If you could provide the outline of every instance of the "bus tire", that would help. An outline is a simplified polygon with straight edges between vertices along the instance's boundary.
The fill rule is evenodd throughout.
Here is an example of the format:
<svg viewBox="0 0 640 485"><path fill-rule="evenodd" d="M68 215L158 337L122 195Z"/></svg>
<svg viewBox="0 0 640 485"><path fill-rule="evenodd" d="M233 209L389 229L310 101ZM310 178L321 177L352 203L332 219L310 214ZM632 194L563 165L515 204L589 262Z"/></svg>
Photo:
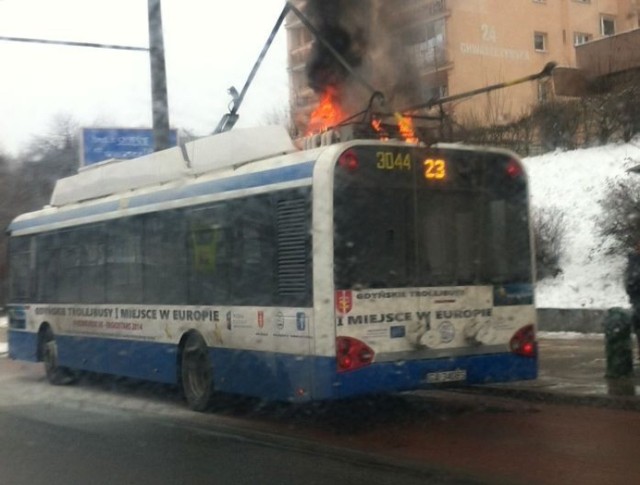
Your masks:
<svg viewBox="0 0 640 485"><path fill-rule="evenodd" d="M187 335L182 351L181 370L181 380L183 393L190 409L200 412L207 410L212 406L214 394L213 377L213 372L208 348L204 339L199 333L194 332Z"/></svg>
<svg viewBox="0 0 640 485"><path fill-rule="evenodd" d="M58 385L64 385L69 384L75 381L75 376L73 372L67 368L58 365L58 354L57 343L53 332L51 328L47 326L42 333L42 339L41 343L42 347L42 360L44 364L45 372L47 379L51 384Z"/></svg>

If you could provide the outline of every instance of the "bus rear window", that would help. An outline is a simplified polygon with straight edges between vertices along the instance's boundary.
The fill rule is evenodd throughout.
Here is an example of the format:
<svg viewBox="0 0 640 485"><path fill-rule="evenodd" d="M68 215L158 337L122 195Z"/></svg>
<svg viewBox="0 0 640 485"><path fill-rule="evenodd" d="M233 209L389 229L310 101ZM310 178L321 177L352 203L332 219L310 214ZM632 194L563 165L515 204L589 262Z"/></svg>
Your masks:
<svg viewBox="0 0 640 485"><path fill-rule="evenodd" d="M509 159L502 155L488 154L480 155L462 150L453 152L402 148L388 158L388 168L380 168L380 151L369 147L356 152L359 161L357 171L348 171L337 165L334 200L335 274L337 288L356 288L434 286L477 284L492 284L527 281L531 279L528 208L525 178L519 173L508 173ZM391 160L406 161L392 168Z"/></svg>

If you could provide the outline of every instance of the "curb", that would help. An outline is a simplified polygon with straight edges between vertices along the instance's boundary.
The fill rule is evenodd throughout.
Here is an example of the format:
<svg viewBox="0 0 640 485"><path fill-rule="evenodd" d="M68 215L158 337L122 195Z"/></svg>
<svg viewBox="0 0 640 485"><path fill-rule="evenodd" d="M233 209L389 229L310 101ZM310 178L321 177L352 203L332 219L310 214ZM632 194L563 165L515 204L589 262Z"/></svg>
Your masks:
<svg viewBox="0 0 640 485"><path fill-rule="evenodd" d="M627 396L615 395L596 395L580 394L568 392L548 391L537 389L532 389L508 387L503 387L485 386L458 390L457 392L505 397L546 404L575 405L640 412L640 398L636 395Z"/></svg>

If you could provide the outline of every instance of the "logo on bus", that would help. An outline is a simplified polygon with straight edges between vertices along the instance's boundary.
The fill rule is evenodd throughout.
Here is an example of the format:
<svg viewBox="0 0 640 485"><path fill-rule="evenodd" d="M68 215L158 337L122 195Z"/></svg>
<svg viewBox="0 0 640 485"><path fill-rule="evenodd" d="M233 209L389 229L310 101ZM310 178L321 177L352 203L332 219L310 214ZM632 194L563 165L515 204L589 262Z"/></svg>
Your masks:
<svg viewBox="0 0 640 485"><path fill-rule="evenodd" d="M353 295L351 290L338 290L335 295L336 309L339 314L343 315L348 313L352 310L353 306Z"/></svg>
<svg viewBox="0 0 640 485"><path fill-rule="evenodd" d="M306 328L306 324L307 318L306 314L302 312L298 312L296 315L296 327L298 331L304 331Z"/></svg>
<svg viewBox="0 0 640 485"><path fill-rule="evenodd" d="M438 330L441 338L441 342L446 344L453 341L456 333L455 328L452 323L448 321L444 321L438 326Z"/></svg>

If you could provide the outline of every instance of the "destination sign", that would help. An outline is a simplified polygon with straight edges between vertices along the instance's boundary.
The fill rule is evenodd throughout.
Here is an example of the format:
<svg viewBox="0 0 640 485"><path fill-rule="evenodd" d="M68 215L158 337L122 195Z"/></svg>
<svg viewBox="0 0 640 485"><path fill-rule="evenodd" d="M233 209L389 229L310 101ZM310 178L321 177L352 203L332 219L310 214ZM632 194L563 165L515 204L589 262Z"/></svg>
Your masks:
<svg viewBox="0 0 640 485"><path fill-rule="evenodd" d="M411 153L407 152L402 152L390 150L376 151L376 166L377 170L403 172L401 171L411 172L414 165L413 157ZM427 180L434 181L445 180L447 177L447 161L442 158L427 158L422 161L422 175Z"/></svg>

